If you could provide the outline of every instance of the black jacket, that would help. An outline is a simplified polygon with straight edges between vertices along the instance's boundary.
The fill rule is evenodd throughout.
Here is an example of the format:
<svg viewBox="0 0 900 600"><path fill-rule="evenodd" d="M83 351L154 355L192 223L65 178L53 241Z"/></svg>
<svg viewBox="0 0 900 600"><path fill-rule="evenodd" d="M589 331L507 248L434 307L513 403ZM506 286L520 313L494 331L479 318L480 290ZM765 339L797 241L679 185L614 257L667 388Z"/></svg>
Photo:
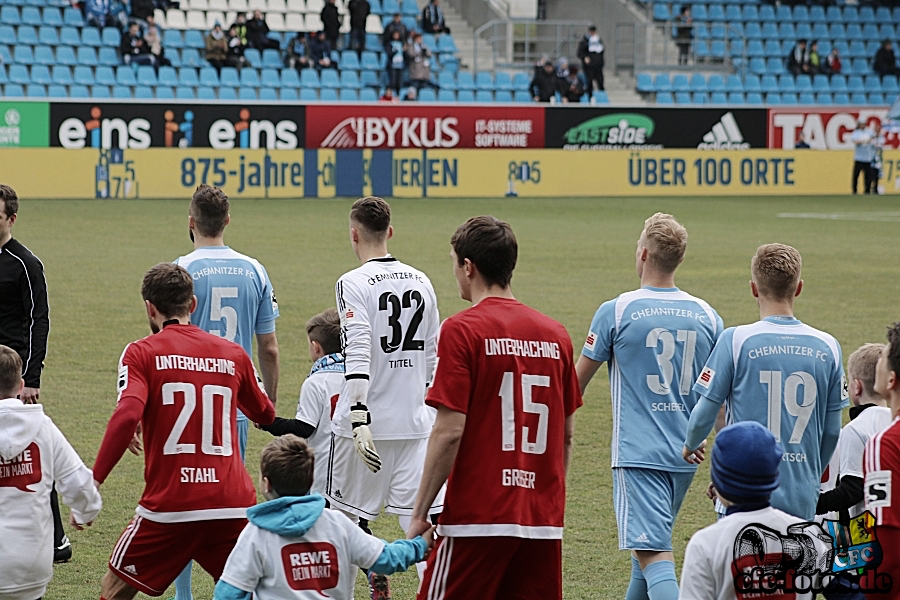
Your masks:
<svg viewBox="0 0 900 600"><path fill-rule="evenodd" d="M33 253L15 239L10 239L0 250L0 344L10 347L20 354L23 364L23 377L27 387L40 388L40 379L47 348L49 329L49 310L46 280L42 263Z"/></svg>
<svg viewBox="0 0 900 600"><path fill-rule="evenodd" d="M893 49L887 49L883 47L879 48L874 57L873 64L873 70L877 73L881 74L888 73L893 73L896 68L896 57Z"/></svg>
<svg viewBox="0 0 900 600"><path fill-rule="evenodd" d="M370 5L368 0L350 0L348 7L351 28L356 29L365 29L367 18L371 11Z"/></svg>
<svg viewBox="0 0 900 600"><path fill-rule="evenodd" d="M604 51L598 52L589 52L589 36L585 35L579 44L577 51L577 56L581 61L585 69L603 68L604 64ZM585 57L589 57L591 62L587 63L584 62ZM599 39L600 43L603 44L602 39Z"/></svg>
<svg viewBox="0 0 900 600"><path fill-rule="evenodd" d="M122 35L120 50L123 56L128 55L135 56L143 54L149 54L150 50L149 46L143 39L140 33L133 37L130 32L127 32Z"/></svg>
<svg viewBox="0 0 900 600"><path fill-rule="evenodd" d="M382 36L382 39L385 46L389 45L393 35L394 31L400 31L400 40L406 43L408 36L408 31L405 25L391 21L384 29Z"/></svg>
<svg viewBox="0 0 900 600"><path fill-rule="evenodd" d="M147 17L153 15L155 6L153 0L132 0L131 5L131 16L138 19L146 20Z"/></svg>
<svg viewBox="0 0 900 600"><path fill-rule="evenodd" d="M266 41L269 31L269 27L263 18L259 19L252 19L248 21L246 25L247 29L247 33L248 45L252 47L267 47L267 41Z"/></svg>
<svg viewBox="0 0 900 600"><path fill-rule="evenodd" d="M443 12L441 7L430 3L423 9L421 22L424 33L439 33L443 31L445 25Z"/></svg>
<svg viewBox="0 0 900 600"><path fill-rule="evenodd" d="M532 97L538 97L541 102L549 102L559 89L559 79L556 74L555 70L549 73L541 67L537 67L533 78L531 82L530 87Z"/></svg>
<svg viewBox="0 0 900 600"><path fill-rule="evenodd" d="M338 37L341 24L341 19L336 4L326 3L322 10L320 16L323 24L323 28L328 38Z"/></svg>

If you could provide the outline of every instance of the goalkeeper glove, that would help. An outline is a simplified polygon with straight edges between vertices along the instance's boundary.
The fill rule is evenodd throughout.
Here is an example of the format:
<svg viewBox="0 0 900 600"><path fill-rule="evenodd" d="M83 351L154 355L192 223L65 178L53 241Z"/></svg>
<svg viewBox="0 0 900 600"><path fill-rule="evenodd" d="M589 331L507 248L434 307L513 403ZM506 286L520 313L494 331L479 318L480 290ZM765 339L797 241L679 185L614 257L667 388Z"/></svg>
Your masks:
<svg viewBox="0 0 900 600"><path fill-rule="evenodd" d="M381 467L381 461L374 444L370 430L368 426L371 422L371 418L366 405L358 403L351 407L350 420L354 444L356 451L364 463L373 473L377 473Z"/></svg>

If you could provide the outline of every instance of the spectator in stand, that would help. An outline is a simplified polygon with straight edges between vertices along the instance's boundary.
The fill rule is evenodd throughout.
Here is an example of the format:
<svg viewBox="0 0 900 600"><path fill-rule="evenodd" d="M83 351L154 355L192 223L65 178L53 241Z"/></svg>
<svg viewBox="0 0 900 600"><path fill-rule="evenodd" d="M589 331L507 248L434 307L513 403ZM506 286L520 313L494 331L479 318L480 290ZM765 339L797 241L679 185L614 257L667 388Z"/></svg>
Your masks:
<svg viewBox="0 0 900 600"><path fill-rule="evenodd" d="M401 38L399 31L395 31L391 39L387 55L387 70L389 83L388 87L392 88L395 94L399 95L405 67L405 53L407 46Z"/></svg>
<svg viewBox="0 0 900 600"><path fill-rule="evenodd" d="M882 178L883 164L883 150L885 143L885 139L880 120L876 120L873 124L871 131L872 134L871 149L872 159L870 164L869 183L869 188L866 193L875 194L883 193L883 189L879 189L879 182Z"/></svg>
<svg viewBox="0 0 900 600"><path fill-rule="evenodd" d="M275 49L279 49L279 42L268 37L269 28L260 10L255 10L253 14L253 18L247 22L247 46L263 51L270 48Z"/></svg>
<svg viewBox="0 0 900 600"><path fill-rule="evenodd" d="M390 47L394 32L399 32L402 40L406 41L409 36L409 32L405 25L402 22L402 17L400 13L395 13L392 20L384 29L382 41L386 53L390 52Z"/></svg>
<svg viewBox="0 0 900 600"><path fill-rule="evenodd" d="M884 40L881 46L876 53L873 60L873 69L879 76L883 77L887 75L897 75L899 71L897 66L895 54L890 40Z"/></svg>
<svg viewBox="0 0 900 600"><path fill-rule="evenodd" d="M149 45L145 41L141 34L139 23L131 23L128 31L122 36L120 50L123 58L123 62L127 65L134 64L155 66L155 57L151 53Z"/></svg>
<svg viewBox="0 0 900 600"><path fill-rule="evenodd" d="M308 54L310 63L318 69L329 68L337 69L337 63L331 60L331 48L323 31L319 31L314 37L310 39L308 46Z"/></svg>
<svg viewBox="0 0 900 600"><path fill-rule="evenodd" d="M805 73L809 73L809 58L807 46L807 40L801 39L796 42L796 44L787 57L787 68L790 73L796 76Z"/></svg>
<svg viewBox="0 0 900 600"><path fill-rule="evenodd" d="M152 15L148 17L147 24L144 35L144 40L149 48L150 53L154 60L155 66L171 66L171 62L165 55L162 45L160 32L158 27L155 23Z"/></svg>
<svg viewBox="0 0 900 600"><path fill-rule="evenodd" d="M674 35L679 52L678 61L678 65L687 65L690 53L691 41L693 37L693 24L690 5L684 5L674 20L677 29Z"/></svg>
<svg viewBox="0 0 900 600"><path fill-rule="evenodd" d="M872 144L873 135L866 127L865 120L859 119L857 123L857 127L848 140L854 145L854 162L852 186L852 193L857 195L857 187L859 176L862 173L864 177L864 193L869 194L872 187L871 172L871 164L874 153L874 147Z"/></svg>
<svg viewBox="0 0 900 600"><path fill-rule="evenodd" d="M565 79L568 77L570 70L568 59L565 57L561 57L557 59L556 71L557 77L561 79Z"/></svg>
<svg viewBox="0 0 900 600"><path fill-rule="evenodd" d="M249 61L244 56L244 46L235 26L231 26L228 35L228 50L225 62L226 66L234 67L239 70L243 67L249 65Z"/></svg>
<svg viewBox="0 0 900 600"><path fill-rule="evenodd" d="M798 137L798 139L794 147L796 149L809 149L810 147L808 143L806 142L804 134L801 132Z"/></svg>
<svg viewBox="0 0 900 600"><path fill-rule="evenodd" d="M109 0L86 0L84 7L84 13L86 24L100 28L121 26L113 14L112 2Z"/></svg>
<svg viewBox="0 0 900 600"><path fill-rule="evenodd" d="M417 102L417 88L412 86L407 89L406 95L403 100L406 102Z"/></svg>
<svg viewBox="0 0 900 600"><path fill-rule="evenodd" d="M389 87L387 87L384 92L380 99L381 102L398 103L397 99L393 94L393 90Z"/></svg>
<svg viewBox="0 0 900 600"><path fill-rule="evenodd" d="M539 102L551 102L559 88L559 79L556 74L556 71L552 62L547 59L541 68L535 70L535 74L530 84L530 88L534 101Z"/></svg>
<svg viewBox="0 0 900 600"><path fill-rule="evenodd" d="M579 103L584 95L585 91L584 87L578 75L578 68L575 64L569 68L567 77L560 79L560 90L563 103Z"/></svg>
<svg viewBox="0 0 900 600"><path fill-rule="evenodd" d="M413 36L412 43L407 46L406 51L406 61L409 66L409 78L412 85L417 91L423 87L427 86L432 87L437 87L431 80L431 63L432 53L424 44L422 34L417 32Z"/></svg>
<svg viewBox="0 0 900 600"><path fill-rule="evenodd" d="M827 74L831 75L836 74L840 74L842 70L842 65L838 49L834 47L825 60L825 66Z"/></svg>
<svg viewBox="0 0 900 600"><path fill-rule="evenodd" d="M248 30L246 16L244 13L238 13L231 27L235 29L239 38L241 39L241 43L244 47L248 46Z"/></svg>
<svg viewBox="0 0 900 600"><path fill-rule="evenodd" d="M348 8L350 19L350 46L360 54L365 50L366 38L366 25L367 19L371 11L370 3L366 0L349 0Z"/></svg>
<svg viewBox="0 0 900 600"><path fill-rule="evenodd" d="M326 38L333 49L336 49L342 23L342 18L338 11L335 0L327 0L320 14L321 19Z"/></svg>
<svg viewBox="0 0 900 600"><path fill-rule="evenodd" d="M288 67L297 69L299 71L310 66L306 36L304 32L299 32L288 42L286 63Z"/></svg>
<svg viewBox="0 0 900 600"><path fill-rule="evenodd" d="M443 12L440 4L440 0L430 0L430 3L423 9L422 14L421 22L424 32L433 34L450 33L450 29L446 25Z"/></svg>
<svg viewBox="0 0 900 600"><path fill-rule="evenodd" d="M143 21L147 21L148 18L152 18L155 8L154 0L131 0L130 6L131 12L131 17Z"/></svg>
<svg viewBox="0 0 900 600"><path fill-rule="evenodd" d="M825 66L818 52L818 41L812 41L809 46L808 60L809 68L809 74L812 75L823 73L825 69Z"/></svg>
<svg viewBox="0 0 900 600"><path fill-rule="evenodd" d="M586 83L585 91L591 94L595 81L597 86L597 90L604 91L604 78L603 74L605 46L597 33L596 27L592 25L588 30L588 34L583 37L579 45L577 55L582 63L582 69L585 75Z"/></svg>
<svg viewBox="0 0 900 600"><path fill-rule="evenodd" d="M220 74L222 68L225 64L228 54L228 40L224 31L220 23L216 22L213 29L209 32L205 38L206 59Z"/></svg>

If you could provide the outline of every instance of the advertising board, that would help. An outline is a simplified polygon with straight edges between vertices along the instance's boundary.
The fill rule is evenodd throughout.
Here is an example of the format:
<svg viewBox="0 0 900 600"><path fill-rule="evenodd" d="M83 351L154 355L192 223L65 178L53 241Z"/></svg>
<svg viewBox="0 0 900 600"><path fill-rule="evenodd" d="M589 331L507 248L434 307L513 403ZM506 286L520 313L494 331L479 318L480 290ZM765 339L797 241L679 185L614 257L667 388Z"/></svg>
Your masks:
<svg viewBox="0 0 900 600"><path fill-rule="evenodd" d="M768 148L773 149L794 149L801 133L812 150L851 150L853 146L849 139L859 120L863 120L867 126L882 120L887 116L887 108L866 108L854 109L834 108L816 109L784 107L769 109L768 128ZM885 147L895 149L900 147L900 137L895 133L886 134Z"/></svg>

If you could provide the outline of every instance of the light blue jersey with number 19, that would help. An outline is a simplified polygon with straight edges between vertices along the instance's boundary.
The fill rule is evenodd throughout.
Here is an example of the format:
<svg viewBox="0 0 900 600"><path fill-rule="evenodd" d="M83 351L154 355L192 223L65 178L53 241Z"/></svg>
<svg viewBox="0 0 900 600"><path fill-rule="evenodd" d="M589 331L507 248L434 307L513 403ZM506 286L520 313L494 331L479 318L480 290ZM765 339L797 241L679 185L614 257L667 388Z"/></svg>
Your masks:
<svg viewBox="0 0 900 600"><path fill-rule="evenodd" d="M771 506L799 517L810 519L814 516L821 478L825 465L821 464L821 445L827 413L849 405L843 379L842 355L839 343L830 335L804 324L795 318L775 316L747 325L727 329L722 335L694 387L694 391L719 404L725 402L727 423L755 421L767 427L781 444L784 454L779 470L780 484L771 497Z"/></svg>
<svg viewBox="0 0 900 600"><path fill-rule="evenodd" d="M658 288L644 287L604 303L595 314L582 354L596 362L608 362L613 410L612 467L629 467L662 470L672 472L693 472L697 467L682 460L681 451L691 411L700 397L691 389L723 328L722 319L708 303L676 288Z"/></svg>
<svg viewBox="0 0 900 600"><path fill-rule="evenodd" d="M198 303L196 310L191 316L191 322L203 330L239 344L252 359L252 342L254 334L267 334L275 331L275 319L280 315L271 282L265 269L257 260L239 253L226 246L216 247L202 247L187 255L177 259L174 263L183 267L191 274ZM239 412L239 418L244 418Z"/></svg>

